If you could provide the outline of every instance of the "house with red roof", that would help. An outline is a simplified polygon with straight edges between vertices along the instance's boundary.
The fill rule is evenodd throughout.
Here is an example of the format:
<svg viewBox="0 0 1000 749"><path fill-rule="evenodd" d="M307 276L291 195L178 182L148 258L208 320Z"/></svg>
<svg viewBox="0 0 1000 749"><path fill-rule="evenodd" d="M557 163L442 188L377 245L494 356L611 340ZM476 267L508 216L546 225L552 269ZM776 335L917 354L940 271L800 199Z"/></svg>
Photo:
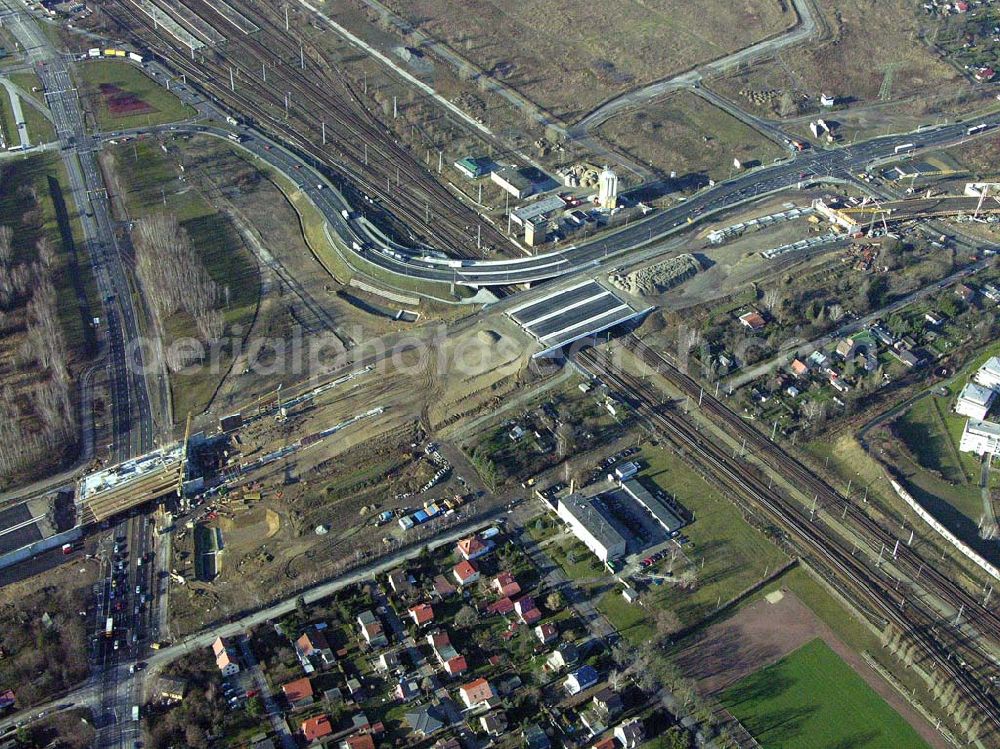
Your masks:
<svg viewBox="0 0 1000 749"><path fill-rule="evenodd" d="M488 605L487 610L491 614L497 614L505 616L511 613L514 609L514 603L509 597L505 597Z"/></svg>
<svg viewBox="0 0 1000 749"><path fill-rule="evenodd" d="M366 734L362 734L349 737L340 743L340 749L376 749L374 741L371 735Z"/></svg>
<svg viewBox="0 0 1000 749"><path fill-rule="evenodd" d="M434 612L432 606L426 603L421 603L409 608L409 614L417 626L422 626L434 621Z"/></svg>
<svg viewBox="0 0 1000 749"><path fill-rule="evenodd" d="M438 660L442 665L459 656L459 654L450 641L448 633L442 629L427 635L427 641L431 646Z"/></svg>
<svg viewBox="0 0 1000 749"><path fill-rule="evenodd" d="M535 623L541 619L541 613L538 609L532 597L526 596L515 602L514 609L524 624L531 625Z"/></svg>
<svg viewBox="0 0 1000 749"><path fill-rule="evenodd" d="M282 691L290 706L294 709L307 706L312 704L314 695L310 679L306 677L287 683L282 686Z"/></svg>
<svg viewBox="0 0 1000 749"><path fill-rule="evenodd" d="M467 560L463 560L453 567L453 574L459 585L463 586L477 582L480 578L480 572L473 562Z"/></svg>
<svg viewBox="0 0 1000 749"><path fill-rule="evenodd" d="M493 581L493 586L497 591L501 597L506 597L511 598L517 595L521 592L520 586L510 571L505 571L498 574Z"/></svg>
<svg viewBox="0 0 1000 749"><path fill-rule="evenodd" d="M492 542L485 542L477 535L473 535L459 540L456 545L456 551L461 555L464 560L469 561L483 556L491 551L493 547Z"/></svg>
<svg viewBox="0 0 1000 749"><path fill-rule="evenodd" d="M467 662L465 657L460 655L450 659L444 663L444 669L450 676L454 677L460 675L468 670Z"/></svg>
<svg viewBox="0 0 1000 749"><path fill-rule="evenodd" d="M558 634L557 628L552 623L545 623L535 627L534 632L542 644L548 644L557 638Z"/></svg>
<svg viewBox="0 0 1000 749"><path fill-rule="evenodd" d="M328 715L323 714L307 719L301 724L300 729L304 739L307 743L311 743L319 739L332 733L333 729Z"/></svg>
<svg viewBox="0 0 1000 749"><path fill-rule="evenodd" d="M493 698L495 694L489 682L484 678L480 678L461 686L459 689L460 698L467 708L471 708L484 703Z"/></svg>

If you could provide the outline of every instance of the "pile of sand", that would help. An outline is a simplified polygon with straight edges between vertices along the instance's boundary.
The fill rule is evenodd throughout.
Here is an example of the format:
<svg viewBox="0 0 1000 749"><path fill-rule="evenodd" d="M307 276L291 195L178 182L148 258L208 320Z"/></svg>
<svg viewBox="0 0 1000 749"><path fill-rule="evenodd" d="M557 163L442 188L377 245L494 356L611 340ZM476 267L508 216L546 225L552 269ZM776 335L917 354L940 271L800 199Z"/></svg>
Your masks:
<svg viewBox="0 0 1000 749"><path fill-rule="evenodd" d="M609 283L631 294L650 295L662 293L692 277L703 268L692 254L684 254L625 274L609 274Z"/></svg>

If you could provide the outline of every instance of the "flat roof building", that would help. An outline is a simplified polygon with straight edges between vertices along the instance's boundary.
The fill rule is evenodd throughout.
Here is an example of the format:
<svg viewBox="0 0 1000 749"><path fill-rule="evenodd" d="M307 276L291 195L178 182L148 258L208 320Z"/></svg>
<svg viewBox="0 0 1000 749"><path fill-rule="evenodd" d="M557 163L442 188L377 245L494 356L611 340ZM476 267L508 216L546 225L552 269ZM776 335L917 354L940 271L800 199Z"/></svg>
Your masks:
<svg viewBox="0 0 1000 749"><path fill-rule="evenodd" d="M996 391L973 382L968 382L962 390L956 402L955 409L956 413L978 420L984 420L996 397Z"/></svg>
<svg viewBox="0 0 1000 749"><path fill-rule="evenodd" d="M983 364L974 377L975 382L985 387L996 389L1000 389L1000 357L993 356Z"/></svg>
<svg viewBox="0 0 1000 749"><path fill-rule="evenodd" d="M1000 424L992 422L973 419L969 419L966 424L960 442L959 449L964 452L971 452L981 456L1000 452Z"/></svg>
<svg viewBox="0 0 1000 749"><path fill-rule="evenodd" d="M532 193L533 188L531 180L524 176L517 167L509 166L492 172L490 176L492 181L514 197L520 199L526 197Z"/></svg>
<svg viewBox="0 0 1000 749"><path fill-rule="evenodd" d="M587 499L577 492L559 500L556 514L569 525L578 539L603 562L624 556L626 552L627 539L618 529L598 498Z"/></svg>
<svg viewBox="0 0 1000 749"><path fill-rule="evenodd" d="M534 219L539 218L551 213L564 209L566 205L565 201L557 195L553 195L542 198L516 209L511 212L511 220L518 225L522 225Z"/></svg>
<svg viewBox="0 0 1000 749"><path fill-rule="evenodd" d="M664 529L668 534L672 534L685 525L684 521L670 508L634 478L621 482L622 489L634 500L644 507Z"/></svg>

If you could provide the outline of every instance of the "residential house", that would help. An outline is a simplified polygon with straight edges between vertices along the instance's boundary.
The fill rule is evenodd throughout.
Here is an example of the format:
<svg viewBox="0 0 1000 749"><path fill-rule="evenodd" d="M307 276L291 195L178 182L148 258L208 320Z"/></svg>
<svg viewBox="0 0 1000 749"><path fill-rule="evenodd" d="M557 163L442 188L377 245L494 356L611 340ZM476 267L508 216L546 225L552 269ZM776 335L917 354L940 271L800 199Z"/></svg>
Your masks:
<svg viewBox="0 0 1000 749"><path fill-rule="evenodd" d="M854 339L850 337L845 338L840 340L836 348L836 354L841 357L845 361L850 361L854 357L856 350L856 345Z"/></svg>
<svg viewBox="0 0 1000 749"><path fill-rule="evenodd" d="M493 581L493 586L497 591L501 597L506 597L511 598L517 595L521 592L521 587L512 574L508 570L498 574Z"/></svg>
<svg viewBox="0 0 1000 749"><path fill-rule="evenodd" d="M613 718L620 714L624 708L623 702L621 696L608 686L595 694L592 701L594 710L605 720Z"/></svg>
<svg viewBox="0 0 1000 749"><path fill-rule="evenodd" d="M609 736L593 744L592 749L618 749L618 745L614 736Z"/></svg>
<svg viewBox="0 0 1000 749"><path fill-rule="evenodd" d="M568 642L563 642L548 656L547 663L550 669L557 671L575 664L579 659L579 652L577 647L574 643Z"/></svg>
<svg viewBox="0 0 1000 749"><path fill-rule="evenodd" d="M453 737L448 737L439 740L433 745L432 749L463 749L461 744L457 738Z"/></svg>
<svg viewBox="0 0 1000 749"><path fill-rule="evenodd" d="M368 645L372 647L384 647L388 645L388 640L383 631L381 623L373 612L369 610L365 610L356 618L363 638Z"/></svg>
<svg viewBox="0 0 1000 749"><path fill-rule="evenodd" d="M620 743L624 749L632 749L641 745L645 738L644 730L642 720L638 718L633 718L615 727L614 736Z"/></svg>
<svg viewBox="0 0 1000 749"><path fill-rule="evenodd" d="M16 695L13 689L6 689L0 693L0 711L2 711L14 708L16 701Z"/></svg>
<svg viewBox="0 0 1000 749"><path fill-rule="evenodd" d="M815 350L809 356L806 363L812 368L816 368L822 370L827 367L829 360L827 356L820 350Z"/></svg>
<svg viewBox="0 0 1000 749"><path fill-rule="evenodd" d="M599 675L595 668L588 665L584 665L576 671L572 672L564 682L564 687L570 695L575 695L597 684L599 680Z"/></svg>
<svg viewBox="0 0 1000 749"><path fill-rule="evenodd" d="M442 717L437 708L431 705L425 705L414 711L406 713L404 718L411 731L416 735L420 737L430 736L444 727L444 722Z"/></svg>
<svg viewBox="0 0 1000 749"><path fill-rule="evenodd" d="M366 696L363 684L357 677L350 677L345 683L348 691L352 699L356 702L361 702L365 700Z"/></svg>
<svg viewBox="0 0 1000 749"><path fill-rule="evenodd" d="M985 284L982 289L982 293L987 299L995 303L1000 303L1000 287L993 284Z"/></svg>
<svg viewBox="0 0 1000 749"><path fill-rule="evenodd" d="M439 598L443 599L455 593L456 587L449 582L446 577L442 575L437 575L433 581L433 586L435 593Z"/></svg>
<svg viewBox="0 0 1000 749"><path fill-rule="evenodd" d="M514 611L514 602L509 597L505 597L493 602L487 606L487 611L489 614L506 616L507 615Z"/></svg>
<svg viewBox="0 0 1000 749"><path fill-rule="evenodd" d="M480 716L480 724L487 735L492 736L500 736L506 732L508 726L508 722L504 712L499 710Z"/></svg>
<svg viewBox="0 0 1000 749"><path fill-rule="evenodd" d="M257 734L251 738L248 749L276 749L274 742L264 734Z"/></svg>
<svg viewBox="0 0 1000 749"><path fill-rule="evenodd" d="M395 670L400 667L401 663L398 653L394 651L381 653L376 663L376 669L381 672L390 672Z"/></svg>
<svg viewBox="0 0 1000 749"><path fill-rule="evenodd" d="M442 630L438 630L427 635L426 640L434 652L440 664L444 664L451 659L458 657L459 653L452 645L448 633Z"/></svg>
<svg viewBox="0 0 1000 749"><path fill-rule="evenodd" d="M460 698L467 708L472 708L491 700L495 695L491 686L485 678L480 678L463 685L459 689Z"/></svg>
<svg viewBox="0 0 1000 749"><path fill-rule="evenodd" d="M409 613L414 622L418 626L423 626L434 621L434 612L432 606L426 603L421 603L410 608Z"/></svg>
<svg viewBox="0 0 1000 749"><path fill-rule="evenodd" d="M400 679L394 691L395 697L402 702L408 702L420 695L420 690L418 682L413 676L407 676Z"/></svg>
<svg viewBox="0 0 1000 749"><path fill-rule="evenodd" d="M452 677L458 676L464 673L468 670L468 666L466 658L462 654L446 661L443 666L445 671Z"/></svg>
<svg viewBox="0 0 1000 749"><path fill-rule="evenodd" d="M327 668L335 664L335 657L323 632L315 628L310 628L299 637L295 644L296 651L300 658L317 660L322 668Z"/></svg>
<svg viewBox="0 0 1000 749"><path fill-rule="evenodd" d="M282 691L287 701L293 710L307 706L312 704L314 700L314 694L310 679L306 677L304 677L282 685Z"/></svg>
<svg viewBox="0 0 1000 749"><path fill-rule="evenodd" d="M161 677L157 680L156 693L156 699L166 702L177 702L182 701L186 690L186 683L184 680L170 677ZM4 709L2 698L0 698L0 710Z"/></svg>
<svg viewBox="0 0 1000 749"><path fill-rule="evenodd" d="M792 361L790 368L790 372L797 377L805 377L809 372L809 365L797 358Z"/></svg>
<svg viewBox="0 0 1000 749"><path fill-rule="evenodd" d="M972 304L976 296L976 291L971 287L963 283L959 283L954 288L954 293L964 304Z"/></svg>
<svg viewBox="0 0 1000 749"><path fill-rule="evenodd" d="M522 729L523 744L526 749L549 749L551 744L543 729L536 723L532 723Z"/></svg>
<svg viewBox="0 0 1000 749"><path fill-rule="evenodd" d="M532 597L526 596L515 602L514 607L516 612L524 624L531 625L541 619L541 613L538 609Z"/></svg>
<svg viewBox="0 0 1000 749"><path fill-rule="evenodd" d="M240 668L235 651L222 637L218 637L213 644L213 652L215 656L217 665L223 677L231 676L239 672Z"/></svg>
<svg viewBox="0 0 1000 749"><path fill-rule="evenodd" d="M926 322L935 327L939 327L944 323L946 318L938 313L929 311L924 314Z"/></svg>
<svg viewBox="0 0 1000 749"><path fill-rule="evenodd" d="M751 311L738 317L740 323L745 327L753 331L758 331L764 328L766 324L764 317L758 311Z"/></svg>
<svg viewBox="0 0 1000 749"><path fill-rule="evenodd" d="M371 735L365 734L351 736L340 742L339 749L376 749L374 741Z"/></svg>
<svg viewBox="0 0 1000 749"><path fill-rule="evenodd" d="M412 596L415 590L408 574L402 570L396 570L389 573L387 577L389 585L393 592L400 597L405 598Z"/></svg>
<svg viewBox="0 0 1000 749"><path fill-rule="evenodd" d="M477 534L460 540L456 544L456 551L461 555L464 560L469 561L479 558L489 553L493 547L492 542L484 541Z"/></svg>
<svg viewBox="0 0 1000 749"><path fill-rule="evenodd" d="M331 734L333 730L330 719L328 715L323 714L307 719L301 723L300 730L306 743L311 743Z"/></svg>
<svg viewBox="0 0 1000 749"><path fill-rule="evenodd" d="M558 637L558 629L552 623L545 623L535 627L534 632L542 644L548 644Z"/></svg>
<svg viewBox="0 0 1000 749"><path fill-rule="evenodd" d="M474 563L467 560L463 560L453 567L453 574L459 585L463 586L477 582L480 578L480 572Z"/></svg>

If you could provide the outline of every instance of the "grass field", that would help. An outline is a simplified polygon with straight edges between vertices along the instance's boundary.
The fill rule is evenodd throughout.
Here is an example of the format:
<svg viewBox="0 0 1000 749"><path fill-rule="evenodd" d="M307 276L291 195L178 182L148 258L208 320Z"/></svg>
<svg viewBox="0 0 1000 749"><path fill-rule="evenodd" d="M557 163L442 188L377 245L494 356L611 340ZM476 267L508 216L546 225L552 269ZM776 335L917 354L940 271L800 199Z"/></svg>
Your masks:
<svg viewBox="0 0 1000 749"><path fill-rule="evenodd" d="M817 638L777 663L739 681L724 693L722 701L760 743L766 749L813 749L850 747L854 749L914 749L927 746L917 733L821 640Z"/></svg>
<svg viewBox="0 0 1000 749"><path fill-rule="evenodd" d="M676 93L635 111L631 111L611 119L597 131L602 138L620 150L666 174L676 171L681 179L691 178L692 186L702 186L709 178L719 180L731 176L734 158L738 158L746 167L759 163L768 164L784 154L781 148L732 116L696 95L686 91Z"/></svg>
<svg viewBox="0 0 1000 749"><path fill-rule="evenodd" d="M256 263L229 217L215 209L199 191L178 179L177 160L183 161L188 172L210 162L214 169L246 169L245 163L233 156L227 144L215 139L199 139L173 142L168 154L163 153L157 142L151 140L121 144L113 150L115 170L130 217L134 219L160 211L174 214L190 238L193 247L218 287L229 292L228 304L224 311L226 325L230 330L235 326L247 327L255 314L259 297L259 276ZM198 413L205 408L225 373L225 366L218 373L199 367L172 377L173 411L182 420L188 410ZM168 341L196 335L194 321L186 313L178 312L165 321ZM224 166L227 155L231 161Z"/></svg>
<svg viewBox="0 0 1000 749"><path fill-rule="evenodd" d="M100 130L107 131L174 122L195 115L195 110L182 102L131 64L104 60L88 62L77 67L81 83L81 96L86 106L93 114ZM116 114L109 106L107 96L101 94L101 86L117 88L116 96L131 96L136 103L145 103L147 111Z"/></svg>
<svg viewBox="0 0 1000 749"><path fill-rule="evenodd" d="M791 26L796 20L789 4L775 1L752 3L678 3L667 0L624 0L611 4L592 3L581 9L556 0L528 3L484 3L468 0L392 0L387 4L427 34L448 44L456 52L558 116L573 120L619 92L681 72L702 62L718 58Z"/></svg>

